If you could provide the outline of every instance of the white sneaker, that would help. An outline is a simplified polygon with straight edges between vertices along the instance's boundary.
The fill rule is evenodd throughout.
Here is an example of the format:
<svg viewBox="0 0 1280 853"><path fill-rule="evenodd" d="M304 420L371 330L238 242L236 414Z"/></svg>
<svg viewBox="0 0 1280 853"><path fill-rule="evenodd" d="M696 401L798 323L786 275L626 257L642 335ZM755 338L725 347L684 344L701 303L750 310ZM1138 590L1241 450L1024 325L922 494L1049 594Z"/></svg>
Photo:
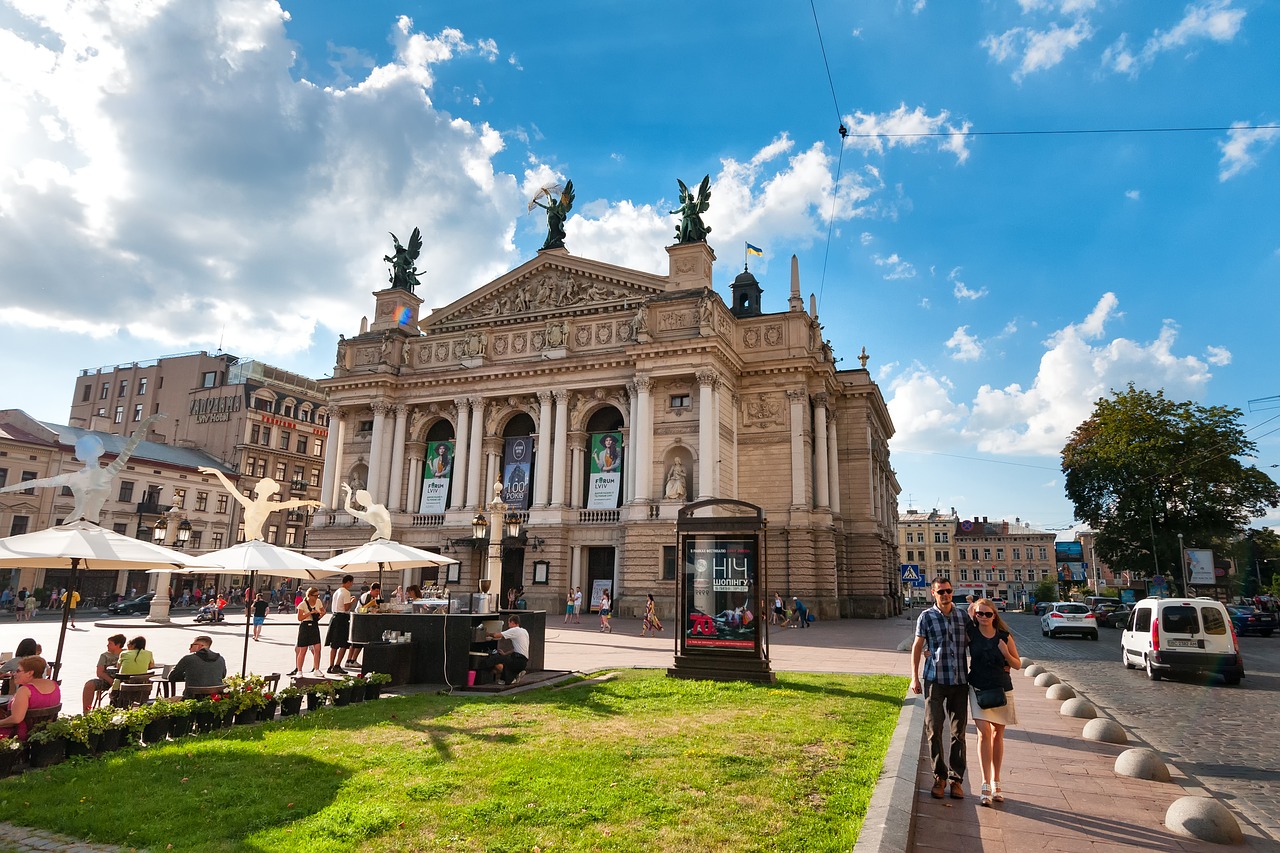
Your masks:
<svg viewBox="0 0 1280 853"><path fill-rule="evenodd" d="M518 684L523 678L526 672L521 671L514 677L510 683L513 685Z"/></svg>

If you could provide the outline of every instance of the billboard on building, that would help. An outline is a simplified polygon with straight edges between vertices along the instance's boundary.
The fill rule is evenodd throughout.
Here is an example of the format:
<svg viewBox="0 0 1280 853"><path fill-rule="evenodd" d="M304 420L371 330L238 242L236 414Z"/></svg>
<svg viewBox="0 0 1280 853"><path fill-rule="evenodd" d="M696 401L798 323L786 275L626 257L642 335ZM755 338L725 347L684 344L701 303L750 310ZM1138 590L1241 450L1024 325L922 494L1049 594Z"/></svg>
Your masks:
<svg viewBox="0 0 1280 853"><path fill-rule="evenodd" d="M530 479L533 451L533 436L520 436L506 439L504 444L502 488L502 500L513 510L528 510L530 499Z"/></svg>
<svg viewBox="0 0 1280 853"><path fill-rule="evenodd" d="M424 464L422 496L420 502L419 513L445 513L453 471L454 441L430 441L427 447L427 456Z"/></svg>
<svg viewBox="0 0 1280 853"><path fill-rule="evenodd" d="M621 489L623 450L621 433L615 432L591 434L589 484L587 509L610 509L618 507Z"/></svg>
<svg viewBox="0 0 1280 853"><path fill-rule="evenodd" d="M1187 548L1184 552L1191 584L1202 585L1211 585L1215 583L1213 560L1213 552L1209 549L1191 549Z"/></svg>

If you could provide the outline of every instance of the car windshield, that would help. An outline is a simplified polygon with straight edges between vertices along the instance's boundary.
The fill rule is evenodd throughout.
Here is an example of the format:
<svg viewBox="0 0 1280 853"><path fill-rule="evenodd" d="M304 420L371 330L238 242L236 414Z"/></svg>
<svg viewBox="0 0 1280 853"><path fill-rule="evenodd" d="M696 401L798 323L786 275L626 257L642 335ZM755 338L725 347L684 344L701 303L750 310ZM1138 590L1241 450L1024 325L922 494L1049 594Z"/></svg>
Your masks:
<svg viewBox="0 0 1280 853"><path fill-rule="evenodd" d="M1070 603L1068 604L1061 604L1056 607L1057 612L1071 614L1085 614L1090 612L1086 605L1077 603Z"/></svg>

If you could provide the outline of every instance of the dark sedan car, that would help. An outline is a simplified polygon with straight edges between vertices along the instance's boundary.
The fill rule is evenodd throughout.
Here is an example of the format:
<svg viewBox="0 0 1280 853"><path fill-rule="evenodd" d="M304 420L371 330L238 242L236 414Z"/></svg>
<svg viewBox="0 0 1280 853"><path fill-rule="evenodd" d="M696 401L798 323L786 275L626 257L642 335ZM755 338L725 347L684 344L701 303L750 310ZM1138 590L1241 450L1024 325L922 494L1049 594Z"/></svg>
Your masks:
<svg viewBox="0 0 1280 853"><path fill-rule="evenodd" d="M1100 627L1118 628L1122 628L1127 624L1132 608L1127 605L1119 605L1121 606L1111 608L1099 609L1096 614L1096 621Z"/></svg>
<svg viewBox="0 0 1280 853"><path fill-rule="evenodd" d="M108 613L115 615L146 614L150 612L150 606L155 595L152 591L136 598L108 604L107 609Z"/></svg>
<svg viewBox="0 0 1280 853"><path fill-rule="evenodd" d="M1264 637L1270 637L1277 627L1277 619L1276 614L1263 611L1251 606L1228 606L1228 611L1231 617L1237 635L1242 636L1246 634L1259 634Z"/></svg>

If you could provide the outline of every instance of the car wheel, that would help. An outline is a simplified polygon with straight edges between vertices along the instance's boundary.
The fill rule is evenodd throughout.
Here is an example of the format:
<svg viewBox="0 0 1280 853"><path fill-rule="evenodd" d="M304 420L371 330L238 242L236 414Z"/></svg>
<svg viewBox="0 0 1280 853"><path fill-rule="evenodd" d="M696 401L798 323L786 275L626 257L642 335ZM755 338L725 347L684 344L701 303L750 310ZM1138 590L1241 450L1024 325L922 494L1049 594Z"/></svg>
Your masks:
<svg viewBox="0 0 1280 853"><path fill-rule="evenodd" d="M1232 673L1234 674L1228 674L1223 676L1224 682L1227 686L1237 686L1241 680L1241 675Z"/></svg>
<svg viewBox="0 0 1280 853"><path fill-rule="evenodd" d="M1088 637L1093 641L1097 641L1099 637L1098 633L1099 632L1095 631Z"/></svg>
<svg viewBox="0 0 1280 853"><path fill-rule="evenodd" d="M1272 630L1265 630L1260 633L1264 638L1268 638L1272 636L1273 632Z"/></svg>
<svg viewBox="0 0 1280 853"><path fill-rule="evenodd" d="M1122 663L1127 671L1136 668L1134 664L1130 660L1127 650L1122 646Z"/></svg>
<svg viewBox="0 0 1280 853"><path fill-rule="evenodd" d="M1042 627L1042 637L1046 637L1050 636L1049 631L1046 629Z"/></svg>
<svg viewBox="0 0 1280 853"><path fill-rule="evenodd" d="M1146 671L1150 680L1155 681L1161 680L1162 674L1155 669L1149 657L1146 657Z"/></svg>

